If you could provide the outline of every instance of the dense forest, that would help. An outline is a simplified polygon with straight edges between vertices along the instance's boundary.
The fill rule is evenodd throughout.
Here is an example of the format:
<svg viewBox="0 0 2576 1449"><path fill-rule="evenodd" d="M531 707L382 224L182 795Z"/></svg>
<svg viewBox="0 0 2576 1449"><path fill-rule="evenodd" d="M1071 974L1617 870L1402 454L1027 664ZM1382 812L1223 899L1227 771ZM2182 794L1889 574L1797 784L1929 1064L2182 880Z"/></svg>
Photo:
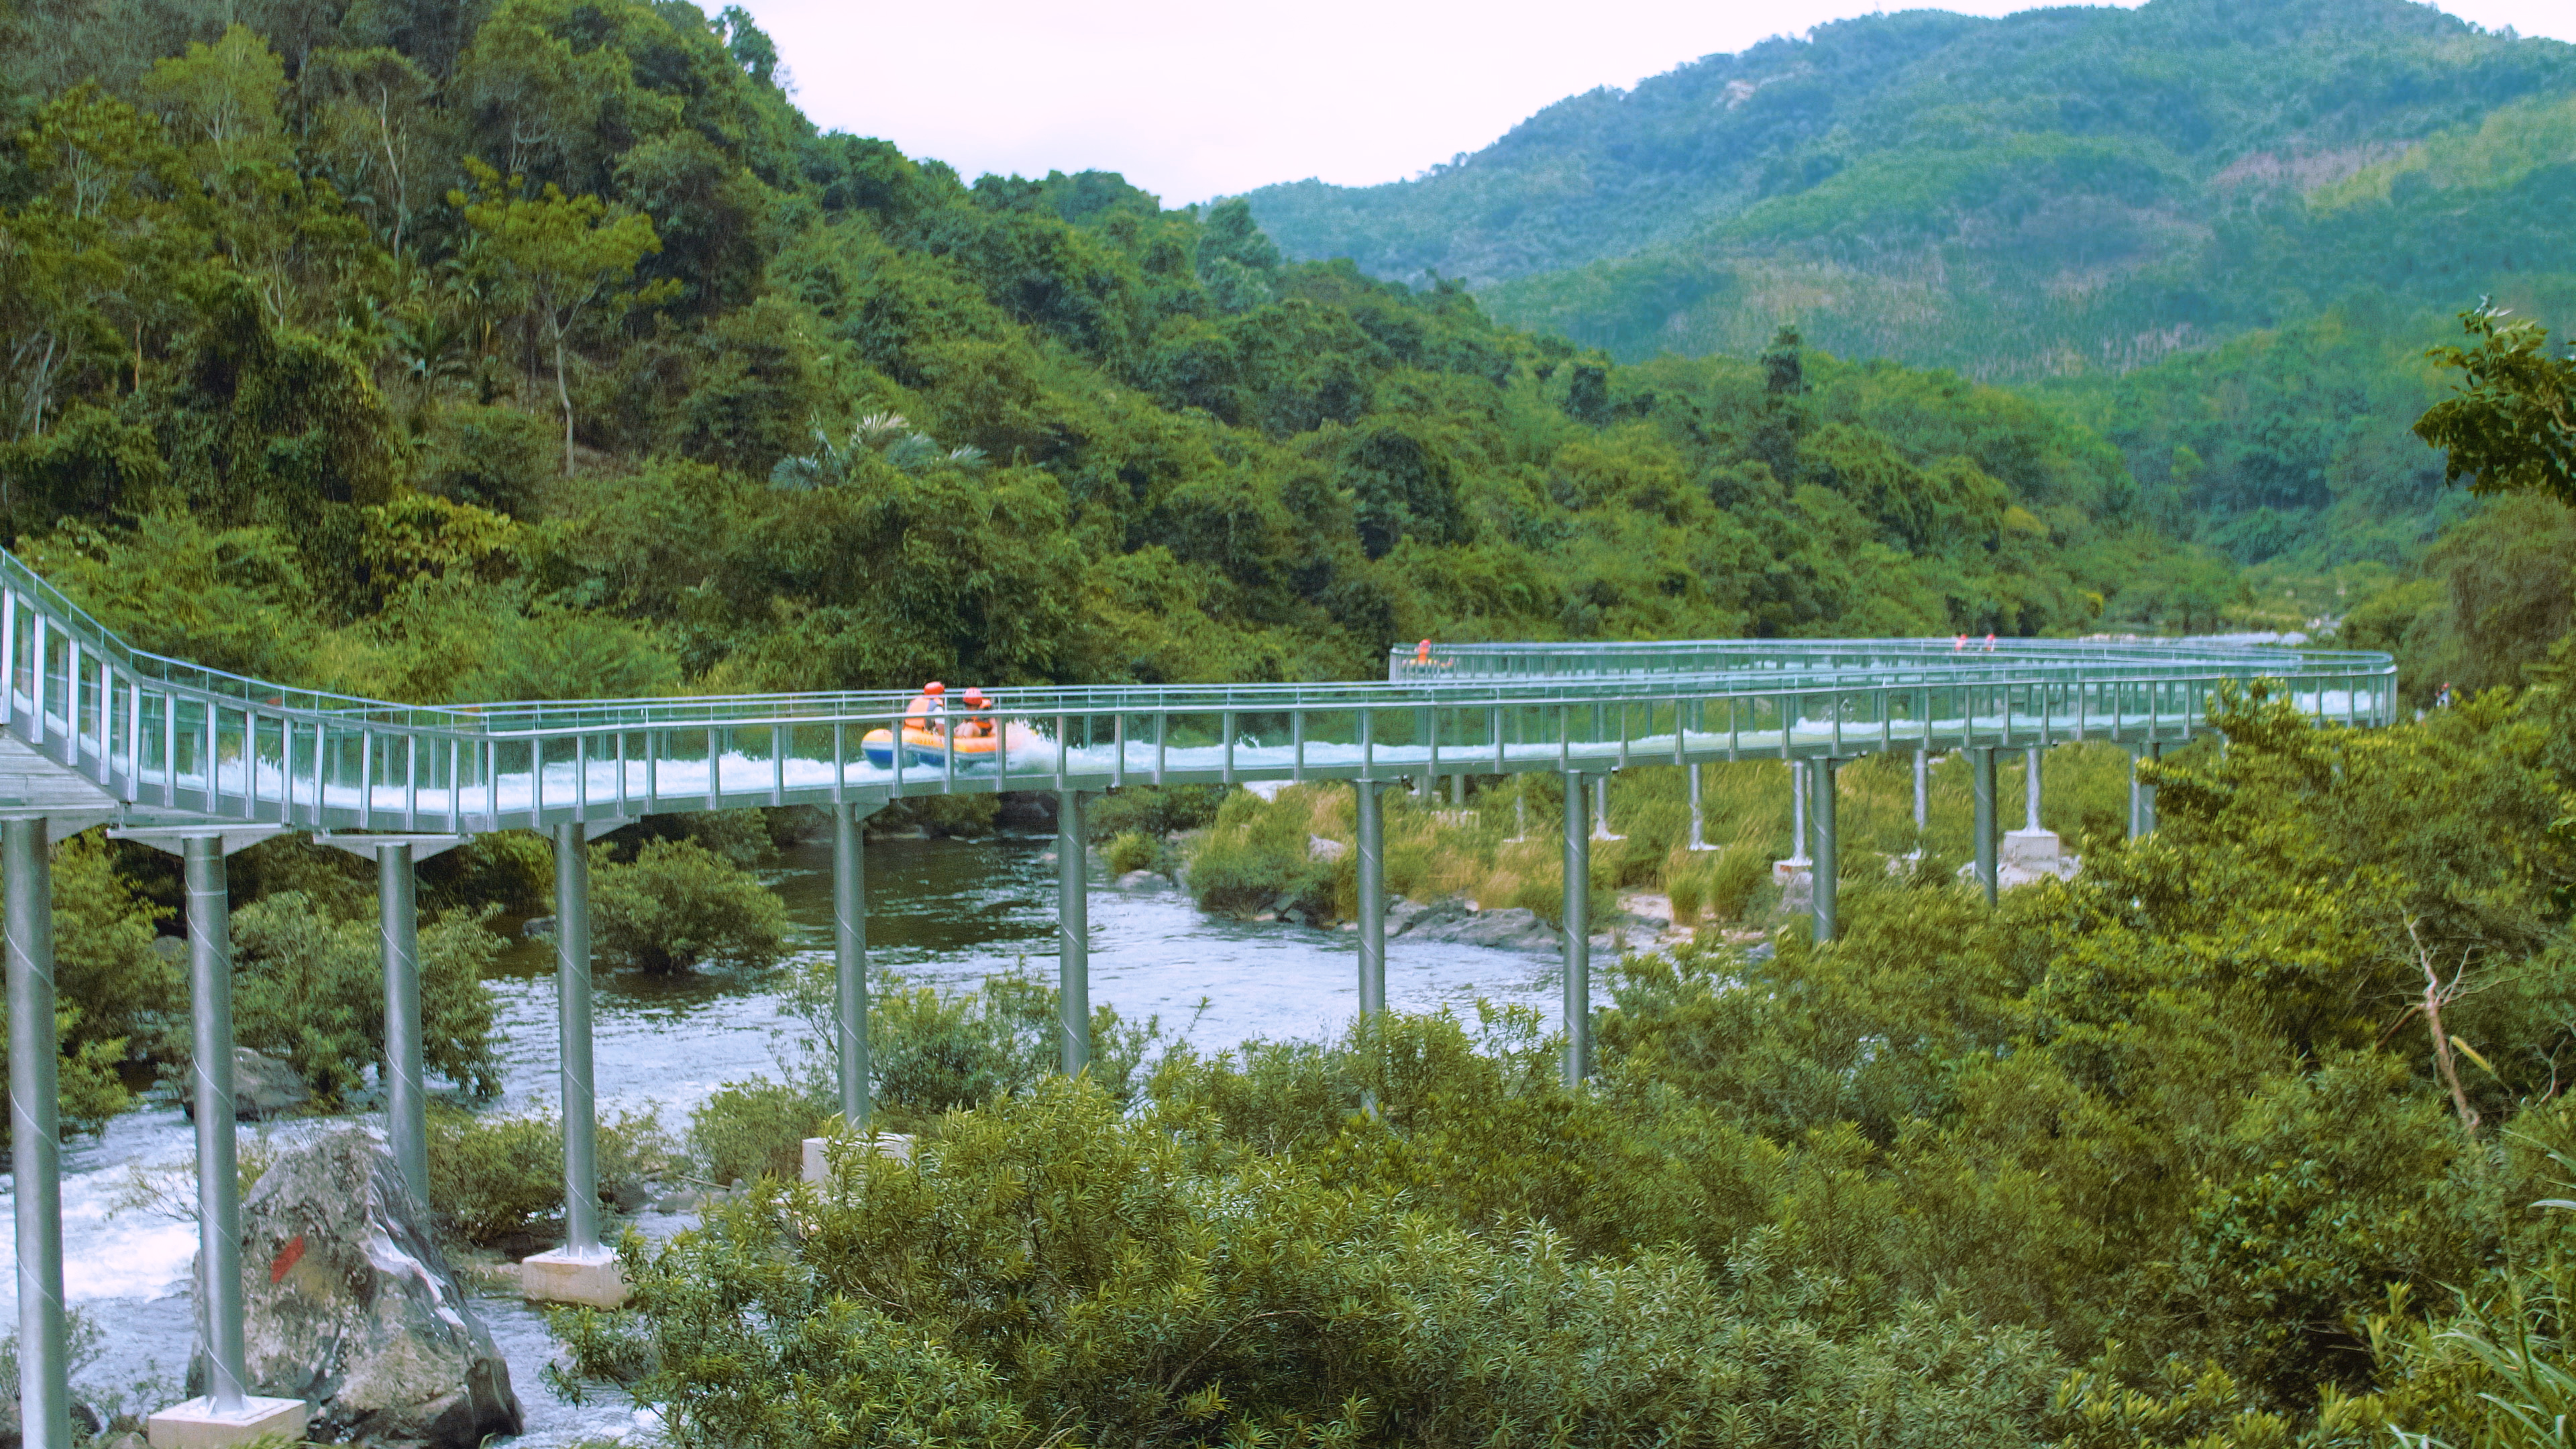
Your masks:
<svg viewBox="0 0 2576 1449"><path fill-rule="evenodd" d="M1784 316L1826 349L2051 386L2119 444L2143 488L2169 499L2165 517L2244 562L2406 562L2445 518L2407 426L2436 390L2419 357L2479 295L2548 320L2568 317L2576 288L2564 241L2576 203L2576 46L2486 32L2407 0L2154 0L2137 8L2040 8L1994 21L1924 10L1852 19L1553 105L1485 149L1408 183L1354 190L1301 182L1251 193L1253 212L1292 257L1349 256L1377 275L1463 279L1503 317L1638 359L1660 351L1750 353Z"/></svg>
<svg viewBox="0 0 2576 1449"><path fill-rule="evenodd" d="M1365 676L1394 638L2068 631L2104 618L2205 622L2224 593L2224 567L2158 537L2116 452L2044 407L1949 375L1809 359L1787 333L1764 359L1625 366L1492 323L1461 290L1377 283L1346 264L1287 265L1241 205L1171 212L1110 174L963 180L874 140L816 133L779 90L770 42L738 12L587 0L207 11L109 0L18 13L0 194L8 336L0 524L27 555L145 645L245 671L398 699L1004 681Z"/></svg>

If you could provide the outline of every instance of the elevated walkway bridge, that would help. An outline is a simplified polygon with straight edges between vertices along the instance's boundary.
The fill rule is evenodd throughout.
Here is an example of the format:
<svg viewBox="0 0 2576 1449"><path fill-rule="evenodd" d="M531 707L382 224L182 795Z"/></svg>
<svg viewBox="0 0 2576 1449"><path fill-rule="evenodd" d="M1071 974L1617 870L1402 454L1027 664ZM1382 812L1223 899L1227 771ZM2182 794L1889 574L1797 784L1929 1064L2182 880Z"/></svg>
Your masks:
<svg viewBox="0 0 2576 1449"><path fill-rule="evenodd" d="M1444 778L1546 772L1565 779L1567 881L1588 879L1589 783L1618 769L1774 758L1800 770L1814 841L1817 934L1834 934L1833 769L1863 754L1967 752L1978 767L1978 870L1992 891L1996 755L2091 739L2149 755L2203 734L2220 688L2267 679L2321 723L2369 727L2395 718L2394 667L2386 655L2133 641L1860 640L1426 645L1392 651L1382 682L992 689L984 711L997 745L979 754L936 732L925 747L902 744L909 693L865 692L415 705L343 696L239 676L132 648L13 556L0 552L0 875L5 875L23 1414L30 1444L69 1443L61 1270L49 843L93 825L182 854L186 865L205 1291L200 1308L213 1392L181 1409L246 1439L284 1422L243 1378L225 856L278 833L299 830L377 860L385 938L388 1136L407 1181L425 1196L427 1173L413 869L419 860L484 831L534 829L554 840L568 1245L529 1277L560 1296L605 1301L621 1291L598 1228L590 1054L587 840L642 815L784 805L823 806L834 824L839 1077L845 1122L862 1133L870 1111L861 820L891 800L926 794L1045 791L1059 796L1061 1060L1068 1073L1089 1063L1084 797L1132 785L1352 781L1359 797L1359 1009L1384 1010L1382 789L1403 782L1427 792ZM1590 1071L1587 893L1570 888L1565 902L1566 1076L1578 1084ZM2150 793L2132 827L2152 828Z"/></svg>

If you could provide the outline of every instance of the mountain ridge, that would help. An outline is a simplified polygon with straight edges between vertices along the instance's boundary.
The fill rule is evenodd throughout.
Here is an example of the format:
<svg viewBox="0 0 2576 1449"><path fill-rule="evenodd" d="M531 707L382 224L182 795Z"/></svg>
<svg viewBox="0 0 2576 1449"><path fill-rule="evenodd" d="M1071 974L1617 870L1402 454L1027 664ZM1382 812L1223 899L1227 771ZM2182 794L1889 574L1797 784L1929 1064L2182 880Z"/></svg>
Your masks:
<svg viewBox="0 0 2576 1449"><path fill-rule="evenodd" d="M2368 276L2384 264L2320 273L2299 263L2319 243L2364 257L2446 209L2444 187L2383 190L2311 216L2306 195L2386 167L2408 175L2408 154L2576 96L2576 46L2491 33L2407 0L2249 6L2239 0L2156 0L2135 10L2052 8L1991 20L1927 10L1858 18L1686 64L1626 91L1594 90L1547 107L1482 151L1415 181L1355 189L1300 181L1247 194L1256 217L1292 258L1349 257L1372 274L1417 281L1453 277L1484 293L1500 316L1633 358L1664 350L1749 352L1788 314L1824 347L2013 380L2144 365L2169 352L2315 314L2358 281L2449 300L2453 278ZM2506 183L2563 212L2565 149Z"/></svg>

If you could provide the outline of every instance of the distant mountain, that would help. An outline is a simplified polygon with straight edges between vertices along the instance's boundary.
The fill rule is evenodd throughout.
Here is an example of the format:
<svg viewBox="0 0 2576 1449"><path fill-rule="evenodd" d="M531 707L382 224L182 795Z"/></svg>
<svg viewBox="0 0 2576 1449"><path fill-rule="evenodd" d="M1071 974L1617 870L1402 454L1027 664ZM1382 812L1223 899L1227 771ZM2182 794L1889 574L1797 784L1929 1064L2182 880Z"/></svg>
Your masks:
<svg viewBox="0 0 2576 1449"><path fill-rule="evenodd" d="M1795 318L1814 346L2009 380L2122 372L2249 331L2300 322L2358 295L2432 318L2488 293L2565 313L2576 279L2576 46L2491 33L2403 0L2155 0L2135 10L2060 7L1992 21L1924 10L1852 20L1687 65L1626 91L1600 90L1552 105L1485 150L1413 181L1360 189L1300 181L1248 197L1265 230L1295 258L1349 257L1381 277L1464 279L1504 318L1623 355L1756 351L1780 321Z"/></svg>

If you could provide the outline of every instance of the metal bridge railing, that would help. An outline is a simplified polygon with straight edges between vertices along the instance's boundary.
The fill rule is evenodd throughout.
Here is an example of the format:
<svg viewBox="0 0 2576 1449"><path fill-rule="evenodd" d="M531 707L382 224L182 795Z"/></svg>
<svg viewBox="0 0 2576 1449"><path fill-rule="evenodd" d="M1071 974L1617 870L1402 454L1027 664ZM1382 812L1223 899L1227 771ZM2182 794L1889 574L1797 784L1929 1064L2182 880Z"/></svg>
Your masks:
<svg viewBox="0 0 2576 1449"><path fill-rule="evenodd" d="M15 558L0 552L0 728L103 788L135 818L217 819L325 830L477 831L752 805L847 803L930 793L1567 770L1744 758L1838 758L1893 749L2027 746L2080 738L2177 743L2202 730L2213 695L2226 683L2275 678L2319 720L2378 725L2394 717L2394 668L2386 655L2192 646L2004 641L1991 650L1948 641L1697 641L1661 644L1436 646L1427 657L1399 650L1387 682L995 689L987 712L999 742L987 751L950 738L870 750L871 731L900 737L908 693L854 692L416 706L355 698L236 676L132 649Z"/></svg>

